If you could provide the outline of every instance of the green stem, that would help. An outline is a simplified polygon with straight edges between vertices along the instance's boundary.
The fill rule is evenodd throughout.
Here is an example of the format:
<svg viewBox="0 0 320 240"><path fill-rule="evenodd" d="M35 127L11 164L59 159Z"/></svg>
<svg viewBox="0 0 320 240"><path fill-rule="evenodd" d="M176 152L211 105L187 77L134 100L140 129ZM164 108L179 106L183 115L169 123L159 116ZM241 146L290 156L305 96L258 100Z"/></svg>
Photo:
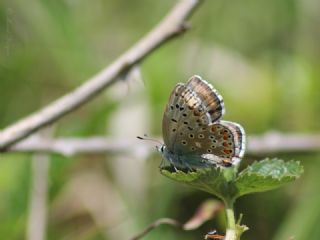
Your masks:
<svg viewBox="0 0 320 240"><path fill-rule="evenodd" d="M235 218L234 213L233 206L226 206L227 223L229 225L227 225L229 229L235 229Z"/></svg>
<svg viewBox="0 0 320 240"><path fill-rule="evenodd" d="M238 240L236 232L236 224L234 211L233 204L234 206L234 201L233 199L229 199L224 201L225 203L226 214L227 220L227 228L225 240Z"/></svg>

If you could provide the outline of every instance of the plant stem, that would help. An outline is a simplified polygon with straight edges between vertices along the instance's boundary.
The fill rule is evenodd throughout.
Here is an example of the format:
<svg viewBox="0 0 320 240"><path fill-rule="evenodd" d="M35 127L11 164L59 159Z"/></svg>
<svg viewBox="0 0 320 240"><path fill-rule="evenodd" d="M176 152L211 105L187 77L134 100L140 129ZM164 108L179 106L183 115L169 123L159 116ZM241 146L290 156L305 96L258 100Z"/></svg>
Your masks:
<svg viewBox="0 0 320 240"><path fill-rule="evenodd" d="M234 203L234 200L232 199L228 199L224 201L225 203L226 212L227 222L227 227L225 240L238 240L238 238L236 232L236 227L235 216L233 207Z"/></svg>

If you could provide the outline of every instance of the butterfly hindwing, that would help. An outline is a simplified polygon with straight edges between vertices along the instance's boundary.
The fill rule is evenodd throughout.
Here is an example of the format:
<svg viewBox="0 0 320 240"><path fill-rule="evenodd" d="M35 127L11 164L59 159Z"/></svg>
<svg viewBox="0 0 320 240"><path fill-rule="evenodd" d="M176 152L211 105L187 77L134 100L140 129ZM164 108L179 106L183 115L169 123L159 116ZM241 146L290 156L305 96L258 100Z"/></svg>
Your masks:
<svg viewBox="0 0 320 240"><path fill-rule="evenodd" d="M207 152L203 152L201 155L202 157L210 162L215 163L219 163L223 162L232 163L238 162L243 156L245 147L245 134L243 128L239 124L227 121L222 121L209 125L207 130L208 136L207 142L210 142L212 149L208 148Z"/></svg>

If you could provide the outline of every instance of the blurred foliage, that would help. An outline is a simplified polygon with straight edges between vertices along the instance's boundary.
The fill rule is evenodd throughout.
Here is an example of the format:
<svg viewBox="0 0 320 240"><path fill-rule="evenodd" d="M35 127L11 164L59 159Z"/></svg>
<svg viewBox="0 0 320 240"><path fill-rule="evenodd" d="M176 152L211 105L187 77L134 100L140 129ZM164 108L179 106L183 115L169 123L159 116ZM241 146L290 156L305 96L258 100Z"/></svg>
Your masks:
<svg viewBox="0 0 320 240"><path fill-rule="evenodd" d="M80 136L103 135L134 137L148 131L156 136L161 133L162 112L172 88L178 82L186 81L192 74L198 74L212 83L224 97L227 110L226 119L241 123L249 134L263 133L272 130L291 132L311 133L320 131L320 65L320 27L319 1L313 0L254 1L250 0L239 1L207 0L195 13L191 21L193 29L184 36L159 49L144 62L141 67L144 84L135 81L132 85L141 87L137 92L123 82L107 90L97 98L55 124L55 136ZM157 1L139 0L135 1L113 0L106 1L60 0L53 1L45 0L24 1L18 0L2 0L0 7L0 129L5 127L75 88L126 50L155 25L164 16L175 2L167 0ZM173 183L159 174L159 156L146 160L120 156L78 156L71 158L52 155L50 166L47 239L126 239L138 232L151 222L160 217L171 217L183 222L190 217L199 204L210 195ZM317 225L320 219L320 190L317 184L320 170L320 156L314 154L294 155L288 153L278 157L288 160L299 159L305 168L305 174L300 180L280 190L243 197L237 204L236 209L244 214L243 223L251 227L243 239L278 240L296 236L295 240L320 238L320 231ZM1 218L0 237L8 239L22 239L26 234L32 173L30 166L31 154L6 154L0 156L0 214ZM182 232L167 226L159 227L144 239L198 239L213 228L223 233L225 216L219 215L215 220L206 224L194 232ZM133 115L139 106L145 106L139 114ZM243 165L252 160L246 158ZM129 120L131 127L123 122Z"/></svg>

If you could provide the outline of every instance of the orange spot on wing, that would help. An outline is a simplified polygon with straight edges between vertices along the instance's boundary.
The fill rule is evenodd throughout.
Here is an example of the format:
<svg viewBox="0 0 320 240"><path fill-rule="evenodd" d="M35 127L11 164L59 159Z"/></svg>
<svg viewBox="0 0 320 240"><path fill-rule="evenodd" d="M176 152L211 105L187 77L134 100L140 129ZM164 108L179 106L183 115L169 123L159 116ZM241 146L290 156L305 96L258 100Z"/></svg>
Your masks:
<svg viewBox="0 0 320 240"><path fill-rule="evenodd" d="M200 112L198 111L194 111L193 115L194 113L194 116L200 116Z"/></svg>
<svg viewBox="0 0 320 240"><path fill-rule="evenodd" d="M225 149L222 151L226 154L230 154L232 151L229 149Z"/></svg>

